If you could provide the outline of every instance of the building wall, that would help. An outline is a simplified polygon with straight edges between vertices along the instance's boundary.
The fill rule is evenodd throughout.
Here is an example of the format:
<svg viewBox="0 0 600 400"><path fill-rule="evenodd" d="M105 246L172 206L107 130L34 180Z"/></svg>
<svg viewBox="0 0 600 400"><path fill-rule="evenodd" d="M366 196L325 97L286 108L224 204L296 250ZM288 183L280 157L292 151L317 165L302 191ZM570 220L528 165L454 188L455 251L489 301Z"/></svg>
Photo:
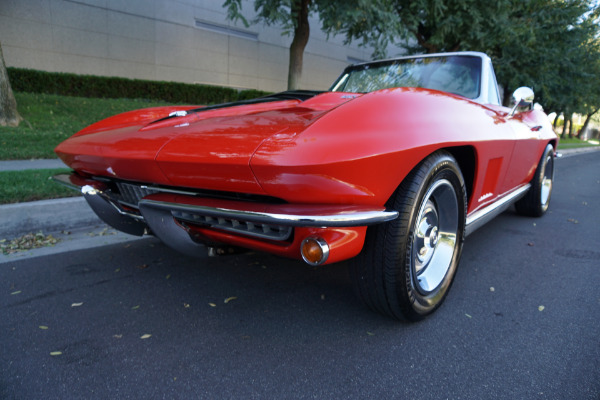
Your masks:
<svg viewBox="0 0 600 400"><path fill-rule="evenodd" d="M222 5L225 0L0 0L0 38L6 64L11 66L51 71L156 80L187 82L276 91L286 90L290 36L282 36L280 28L258 25L248 27L228 21ZM355 45L344 45L341 36L327 38L319 29L319 21L313 17L311 21L311 36L305 52L301 87L307 89L327 89L345 66L358 60L369 60L371 51ZM245 0L243 10L249 21L253 16L253 1Z"/></svg>

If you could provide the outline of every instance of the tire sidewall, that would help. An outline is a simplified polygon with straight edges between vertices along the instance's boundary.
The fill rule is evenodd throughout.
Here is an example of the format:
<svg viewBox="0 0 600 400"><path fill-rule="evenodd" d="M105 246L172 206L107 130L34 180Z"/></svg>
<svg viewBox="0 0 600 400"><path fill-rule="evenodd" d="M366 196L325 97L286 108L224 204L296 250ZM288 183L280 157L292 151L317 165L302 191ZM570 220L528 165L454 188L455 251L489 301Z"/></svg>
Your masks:
<svg viewBox="0 0 600 400"><path fill-rule="evenodd" d="M406 302L400 302L411 306L405 312L412 319L420 319L436 310L442 303L454 279L460 258L463 244L466 215L466 197L463 177L454 159L448 154L440 153L439 158L433 158L431 165L423 164L422 167L428 167L426 178L420 186L418 196L410 216L410 230L405 243L405 247L402 251L403 255L403 284L399 288L399 295L405 297ZM458 224L456 244L449 268L441 283L432 291L426 294L421 293L417 286L417 278L415 269L413 244L416 233L417 218L425 197L430 187L436 182L443 179L449 181L453 187L458 205Z"/></svg>

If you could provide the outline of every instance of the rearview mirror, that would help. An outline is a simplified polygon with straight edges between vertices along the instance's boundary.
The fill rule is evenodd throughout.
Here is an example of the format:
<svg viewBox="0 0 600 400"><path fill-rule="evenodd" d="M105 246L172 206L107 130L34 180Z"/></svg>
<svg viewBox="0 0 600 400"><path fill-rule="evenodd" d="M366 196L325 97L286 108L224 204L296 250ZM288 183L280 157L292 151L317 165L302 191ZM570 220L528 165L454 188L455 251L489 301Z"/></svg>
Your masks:
<svg viewBox="0 0 600 400"><path fill-rule="evenodd" d="M532 89L528 87L520 87L514 91L512 96L511 103L513 104L513 108L511 109L510 116L514 115L515 112L518 108L519 110L526 109L531 109L534 99L535 95Z"/></svg>

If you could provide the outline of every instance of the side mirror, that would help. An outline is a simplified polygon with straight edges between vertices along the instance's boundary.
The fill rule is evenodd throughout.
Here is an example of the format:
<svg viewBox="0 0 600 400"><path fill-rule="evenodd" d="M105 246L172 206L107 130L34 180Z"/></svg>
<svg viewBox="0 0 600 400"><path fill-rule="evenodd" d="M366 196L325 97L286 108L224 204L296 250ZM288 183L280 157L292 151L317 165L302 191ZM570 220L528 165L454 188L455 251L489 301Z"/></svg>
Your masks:
<svg viewBox="0 0 600 400"><path fill-rule="evenodd" d="M514 115L516 110L519 109L526 108L531 109L534 99L535 95L532 89L528 87L520 87L515 90L512 96L511 103L514 104L509 115Z"/></svg>

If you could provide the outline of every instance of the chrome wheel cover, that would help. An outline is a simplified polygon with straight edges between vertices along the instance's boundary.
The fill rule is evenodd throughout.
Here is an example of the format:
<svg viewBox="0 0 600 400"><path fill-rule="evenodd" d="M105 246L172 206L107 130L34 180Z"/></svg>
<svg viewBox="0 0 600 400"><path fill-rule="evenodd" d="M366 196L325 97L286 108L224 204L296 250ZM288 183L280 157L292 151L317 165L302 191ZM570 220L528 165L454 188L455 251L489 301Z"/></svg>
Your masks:
<svg viewBox="0 0 600 400"><path fill-rule="evenodd" d="M553 164L554 162L552 154L549 154L547 157L544 170L544 174L542 179L540 201L542 206L546 206L548 203L551 194L553 182L554 171Z"/></svg>
<svg viewBox="0 0 600 400"><path fill-rule="evenodd" d="M412 262L414 285L421 294L426 295L436 290L442 283L452 265L454 253L457 245L457 237L459 222L459 213L457 195L453 186L448 180L442 179L435 182L428 190L424 197L415 222L412 250Z"/></svg>

